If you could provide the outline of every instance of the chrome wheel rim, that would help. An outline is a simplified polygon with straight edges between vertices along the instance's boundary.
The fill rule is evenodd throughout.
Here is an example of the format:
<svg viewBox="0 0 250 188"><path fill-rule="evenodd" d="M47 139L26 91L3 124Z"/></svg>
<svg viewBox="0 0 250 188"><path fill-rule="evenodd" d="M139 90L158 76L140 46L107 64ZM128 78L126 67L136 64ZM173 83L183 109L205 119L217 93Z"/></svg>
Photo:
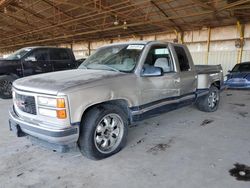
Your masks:
<svg viewBox="0 0 250 188"><path fill-rule="evenodd" d="M109 114L105 116L104 116L98 124L95 131L94 138L94 142L97 149L102 153L109 153L114 151L119 145L122 139L124 131L124 124L121 117L117 114Z"/></svg>
<svg viewBox="0 0 250 188"><path fill-rule="evenodd" d="M219 98L220 97L216 94L218 93L214 91L212 92L211 92L208 98L208 105L211 109L215 108L218 102Z"/></svg>

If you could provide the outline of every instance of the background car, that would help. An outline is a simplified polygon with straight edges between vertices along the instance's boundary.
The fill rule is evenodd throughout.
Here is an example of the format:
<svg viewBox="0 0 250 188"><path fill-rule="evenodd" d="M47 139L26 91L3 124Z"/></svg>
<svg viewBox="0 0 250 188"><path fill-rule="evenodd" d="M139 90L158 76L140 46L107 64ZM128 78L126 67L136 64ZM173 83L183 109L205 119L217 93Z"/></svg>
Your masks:
<svg viewBox="0 0 250 188"><path fill-rule="evenodd" d="M11 98L11 90L13 81L20 78L37 74L45 73L49 72L66 70L78 68L78 63L75 59L75 57L71 49L66 48L62 48L48 47L42 46L44 47L29 47L23 48L6 57L7 58L0 59L0 98Z"/></svg>
<svg viewBox="0 0 250 188"><path fill-rule="evenodd" d="M81 59L77 59L76 61L78 65L80 65L87 59L85 58L79 58Z"/></svg>
<svg viewBox="0 0 250 188"><path fill-rule="evenodd" d="M246 89L250 89L250 62L244 62L239 64L238 64L234 66L234 68L230 71L229 72L226 79L225 84L227 88L231 88Z"/></svg>

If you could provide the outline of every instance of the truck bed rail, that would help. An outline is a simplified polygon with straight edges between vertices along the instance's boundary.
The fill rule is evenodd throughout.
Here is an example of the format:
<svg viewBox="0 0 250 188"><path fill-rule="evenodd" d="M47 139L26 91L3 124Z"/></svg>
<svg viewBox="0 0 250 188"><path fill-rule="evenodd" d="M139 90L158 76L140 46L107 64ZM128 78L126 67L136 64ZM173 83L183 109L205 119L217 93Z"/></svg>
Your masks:
<svg viewBox="0 0 250 188"><path fill-rule="evenodd" d="M222 71L222 66L220 65L195 65L195 67L197 74L208 74L217 73Z"/></svg>

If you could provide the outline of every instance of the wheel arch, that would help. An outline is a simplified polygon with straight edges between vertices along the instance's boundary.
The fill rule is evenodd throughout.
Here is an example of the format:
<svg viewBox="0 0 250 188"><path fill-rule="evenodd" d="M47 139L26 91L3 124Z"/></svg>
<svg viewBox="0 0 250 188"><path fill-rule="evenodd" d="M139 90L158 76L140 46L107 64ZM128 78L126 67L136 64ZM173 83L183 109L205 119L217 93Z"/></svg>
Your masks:
<svg viewBox="0 0 250 188"><path fill-rule="evenodd" d="M115 100L111 100L97 103L89 106L84 110L82 114L80 123L82 123L87 113L94 108L105 108L105 106L109 105L113 105L117 106L122 109L127 116L128 118L129 123L131 122L130 119L131 121L131 116L129 108L129 102L125 99L113 99Z"/></svg>
<svg viewBox="0 0 250 188"><path fill-rule="evenodd" d="M219 80L214 82L210 85L213 86L214 86L220 90L221 88L221 80L220 82Z"/></svg>

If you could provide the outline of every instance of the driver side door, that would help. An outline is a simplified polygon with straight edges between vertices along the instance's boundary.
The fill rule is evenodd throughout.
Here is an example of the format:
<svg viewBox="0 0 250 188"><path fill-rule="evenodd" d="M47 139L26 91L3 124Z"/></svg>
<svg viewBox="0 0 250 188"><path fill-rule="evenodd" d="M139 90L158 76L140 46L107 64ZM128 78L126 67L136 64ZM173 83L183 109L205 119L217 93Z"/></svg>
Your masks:
<svg viewBox="0 0 250 188"><path fill-rule="evenodd" d="M48 51L47 49L36 49L32 51L24 58L24 59L22 62L24 76L26 76L43 73L49 72L53 71L52 66L49 60Z"/></svg>
<svg viewBox="0 0 250 188"><path fill-rule="evenodd" d="M162 106L168 103L167 101L169 101L175 97L180 95L180 89L179 76L175 69L170 51L167 45L155 45L151 46L146 59L144 63L144 68L152 66L163 68L164 73L162 76L148 77L140 77L141 99L140 103L143 107L151 109L157 108Z"/></svg>

